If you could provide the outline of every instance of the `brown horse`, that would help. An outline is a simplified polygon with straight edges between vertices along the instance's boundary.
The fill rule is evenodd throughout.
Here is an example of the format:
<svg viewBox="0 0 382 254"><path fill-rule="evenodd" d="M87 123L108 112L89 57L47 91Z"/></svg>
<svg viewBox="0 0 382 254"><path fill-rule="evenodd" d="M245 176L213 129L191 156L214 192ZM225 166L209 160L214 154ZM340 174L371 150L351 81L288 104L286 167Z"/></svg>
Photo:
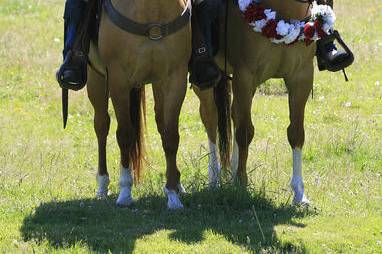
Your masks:
<svg viewBox="0 0 382 254"><path fill-rule="evenodd" d="M108 109L109 96L112 101L118 122L117 139L120 150L121 161L120 192L117 202L118 206L128 206L133 202L131 191L133 183L132 170L135 177L139 177L142 164L143 152L142 120L143 114L144 84L152 83L155 105L155 112L157 127L162 139L162 144L166 158L167 181L165 191L168 197L168 209L174 209L183 208L177 193L184 191L180 183L180 173L177 167L176 159L179 142L178 124L180 111L186 93L188 64L191 52L191 27L189 21L169 34L162 34L164 25L170 23L189 12L187 1L179 0L134 0L130 1L114 0L111 4L120 17L128 18L136 24L148 24L149 30L147 36L134 34L124 30L112 18L104 8L100 24L98 45L92 43L89 56L92 68L88 70L89 78L87 86L88 96L95 110L94 125L98 141L99 158L97 180L99 186L97 196L107 196L109 180L106 162L106 142L110 124Z"/></svg>
<svg viewBox="0 0 382 254"><path fill-rule="evenodd" d="M229 72L233 74L232 88L233 94L232 111L235 133L233 152L231 163L232 174L235 180L244 185L248 184L246 168L248 156L248 148L254 136L254 128L251 117L251 108L254 95L258 86L267 80L273 78L283 78L288 91L290 115L290 124L287 130L288 140L291 146L293 155L293 173L291 184L294 194L293 204L309 203L304 193L304 187L302 175L302 149L305 137L304 128L304 116L305 106L313 85L313 60L316 50L316 43L307 46L304 42L298 42L292 45L275 44L260 33L255 33L244 19L237 6L228 1L228 25L227 56L229 64ZM216 158L216 147L217 109L213 101L213 91L199 91L196 87L195 90L200 100L200 111L202 120L206 128L210 144L209 181L213 186L218 182L219 165ZM263 2L266 8L270 8L276 11L285 19L296 19L301 20L310 14L309 3L301 3L294 0L264 0ZM222 54L219 54L218 59L222 66Z"/></svg>

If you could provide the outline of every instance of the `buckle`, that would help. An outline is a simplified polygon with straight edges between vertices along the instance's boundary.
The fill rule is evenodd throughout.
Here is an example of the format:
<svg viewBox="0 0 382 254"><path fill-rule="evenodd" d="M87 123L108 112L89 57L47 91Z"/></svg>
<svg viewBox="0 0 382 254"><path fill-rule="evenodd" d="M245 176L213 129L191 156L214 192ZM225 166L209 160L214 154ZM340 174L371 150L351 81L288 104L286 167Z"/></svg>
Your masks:
<svg viewBox="0 0 382 254"><path fill-rule="evenodd" d="M202 48L197 48L196 51L196 53L200 55L206 52L207 51L206 47L200 47Z"/></svg>
<svg viewBox="0 0 382 254"><path fill-rule="evenodd" d="M147 34L150 40L152 40L156 41L160 40L164 37L163 28L162 24L157 23L153 23L148 25Z"/></svg>

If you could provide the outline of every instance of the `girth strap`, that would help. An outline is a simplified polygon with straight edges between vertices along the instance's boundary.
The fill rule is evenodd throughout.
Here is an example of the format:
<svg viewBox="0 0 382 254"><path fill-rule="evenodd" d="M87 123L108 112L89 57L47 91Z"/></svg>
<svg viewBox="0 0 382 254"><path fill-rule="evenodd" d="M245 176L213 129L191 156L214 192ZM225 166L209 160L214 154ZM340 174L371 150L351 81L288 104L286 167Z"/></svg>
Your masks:
<svg viewBox="0 0 382 254"><path fill-rule="evenodd" d="M152 40L159 40L178 31L185 26L190 22L191 12L189 8L181 15L171 22L166 24L156 23L150 23L146 24L138 23L128 18L123 15L117 10L115 8L110 0L105 0L104 6L106 14L107 14L112 22L116 25L123 30L132 34L142 36L146 36Z"/></svg>

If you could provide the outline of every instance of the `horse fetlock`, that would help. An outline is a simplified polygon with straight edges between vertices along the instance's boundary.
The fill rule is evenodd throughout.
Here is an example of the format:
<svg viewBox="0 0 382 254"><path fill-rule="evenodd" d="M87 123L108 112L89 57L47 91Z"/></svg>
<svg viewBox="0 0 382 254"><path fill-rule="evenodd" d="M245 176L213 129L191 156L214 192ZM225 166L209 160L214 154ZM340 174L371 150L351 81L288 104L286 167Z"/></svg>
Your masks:
<svg viewBox="0 0 382 254"><path fill-rule="evenodd" d="M238 171L237 177L235 179L235 183L239 185L240 186L247 186L248 184L248 176L246 172L243 172L239 173Z"/></svg>
<svg viewBox="0 0 382 254"><path fill-rule="evenodd" d="M131 172L131 170L122 166L121 167L121 168L119 184L121 188L126 187L132 188L131 187L133 184L133 178Z"/></svg>
<svg viewBox="0 0 382 254"><path fill-rule="evenodd" d="M219 187L219 179L221 171L221 167L219 163L216 160L214 163L210 163L208 166L209 185L210 188L215 188Z"/></svg>
<svg viewBox="0 0 382 254"><path fill-rule="evenodd" d="M216 142L214 141L209 140L209 153L208 158L209 156L208 165L209 187L212 188L217 188L219 185L219 179L221 170L221 166L218 159L217 152Z"/></svg>
<svg viewBox="0 0 382 254"><path fill-rule="evenodd" d="M110 180L108 175L101 175L97 174L96 181L97 179L98 189L95 195L99 198L102 198L107 196L108 192L108 187L110 183Z"/></svg>
<svg viewBox="0 0 382 254"><path fill-rule="evenodd" d="M185 208L180 200L179 196L177 191L164 187L164 191L168 199L167 208L170 210L177 210ZM179 189L179 186L178 187Z"/></svg>
<svg viewBox="0 0 382 254"><path fill-rule="evenodd" d="M131 187L123 187L120 189L120 193L116 203L118 205L116 206L125 207L130 206L134 201L132 197L131 191Z"/></svg>
<svg viewBox="0 0 382 254"><path fill-rule="evenodd" d="M239 162L239 149L238 144L235 137L234 140L234 142L232 155L231 160L231 171L232 181L237 174ZM236 137L236 133L235 136Z"/></svg>
<svg viewBox="0 0 382 254"><path fill-rule="evenodd" d="M247 186L248 184L248 177L247 172L242 170L237 170L235 174L232 175L232 183L237 186Z"/></svg>
<svg viewBox="0 0 382 254"><path fill-rule="evenodd" d="M298 177L294 178L293 178L291 182L291 187L294 193L293 203L294 205L303 204L309 204L310 202L305 195L304 184L302 180L302 178Z"/></svg>

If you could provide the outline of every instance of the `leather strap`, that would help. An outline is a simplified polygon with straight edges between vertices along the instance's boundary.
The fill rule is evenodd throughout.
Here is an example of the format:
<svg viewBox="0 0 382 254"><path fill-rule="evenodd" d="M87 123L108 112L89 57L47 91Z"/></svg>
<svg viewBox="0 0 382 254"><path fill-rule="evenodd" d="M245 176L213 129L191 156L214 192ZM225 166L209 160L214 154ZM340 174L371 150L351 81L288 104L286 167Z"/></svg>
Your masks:
<svg viewBox="0 0 382 254"><path fill-rule="evenodd" d="M125 31L133 34L141 36L145 36L153 40L159 40L178 31L185 26L190 22L191 12L189 8L181 15L177 18L171 22L166 24L156 23L148 23L146 24L138 23L128 18L123 15L115 8L110 0L105 0L104 7L106 13L109 17L112 22L120 28Z"/></svg>
<svg viewBox="0 0 382 254"><path fill-rule="evenodd" d="M205 38L202 31L201 31L199 22L197 16L198 15L192 15L191 19L192 25L192 46L193 50L192 57L192 61L190 62L194 62L195 60L204 59L211 59L211 58L208 51L213 49L209 49L205 41ZM198 5L197 5L193 7L195 12L196 14L197 12Z"/></svg>

